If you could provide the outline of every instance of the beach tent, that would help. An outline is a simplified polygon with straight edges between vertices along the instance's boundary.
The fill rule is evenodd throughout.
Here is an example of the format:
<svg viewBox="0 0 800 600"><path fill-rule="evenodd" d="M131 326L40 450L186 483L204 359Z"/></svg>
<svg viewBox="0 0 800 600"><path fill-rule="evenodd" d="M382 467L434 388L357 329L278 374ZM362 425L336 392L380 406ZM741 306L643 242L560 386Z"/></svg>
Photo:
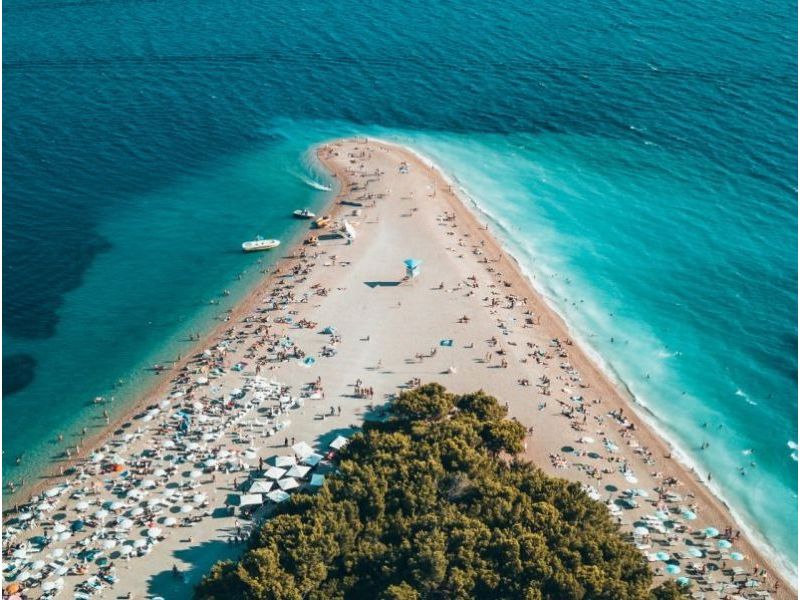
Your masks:
<svg viewBox="0 0 800 600"><path fill-rule="evenodd" d="M313 474L310 483L311 486L316 487L320 487L324 485L325 477L324 475L318 474Z"/></svg>
<svg viewBox="0 0 800 600"><path fill-rule="evenodd" d="M321 455L316 453L312 453L307 456L303 457L301 461L302 463L313 467L317 465L321 462L324 457Z"/></svg>
<svg viewBox="0 0 800 600"><path fill-rule="evenodd" d="M339 450L345 446L348 442L347 438L343 436L338 436L330 443L329 447L334 449Z"/></svg>
<svg viewBox="0 0 800 600"><path fill-rule="evenodd" d="M272 488L273 484L271 481L261 480L255 480L250 486L247 493L254 494L264 494L269 492Z"/></svg>
<svg viewBox="0 0 800 600"><path fill-rule="evenodd" d="M302 441L293 445L292 448L293 452L302 459L312 454L313 454L313 450L306 442Z"/></svg>
<svg viewBox="0 0 800 600"><path fill-rule="evenodd" d="M238 505L241 507L261 505L263 502L263 498L261 494L243 494L239 496Z"/></svg>

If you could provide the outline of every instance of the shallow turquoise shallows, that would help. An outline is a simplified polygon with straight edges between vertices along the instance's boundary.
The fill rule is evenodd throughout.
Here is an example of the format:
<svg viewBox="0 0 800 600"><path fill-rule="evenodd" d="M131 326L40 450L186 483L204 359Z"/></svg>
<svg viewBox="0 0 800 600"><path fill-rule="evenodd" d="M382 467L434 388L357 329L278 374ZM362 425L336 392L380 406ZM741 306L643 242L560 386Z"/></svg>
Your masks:
<svg viewBox="0 0 800 600"><path fill-rule="evenodd" d="M442 166L606 370L632 391L651 420L702 475L712 472L714 488L789 571L796 571L797 526L796 2L767 1L494 3L476 2L257 2L250 0L178 3L161 0L11 0L4 3L3 392L3 476L30 483L84 427L100 427L103 408L91 403L94 396L114 397L111 411L120 411L154 380L149 367L172 360L187 349L189 333L208 330L254 283L276 255L242 255L239 244L258 235L292 241L301 231L288 214L297 207L319 208L330 195L309 148L336 135L367 134L407 143Z"/></svg>

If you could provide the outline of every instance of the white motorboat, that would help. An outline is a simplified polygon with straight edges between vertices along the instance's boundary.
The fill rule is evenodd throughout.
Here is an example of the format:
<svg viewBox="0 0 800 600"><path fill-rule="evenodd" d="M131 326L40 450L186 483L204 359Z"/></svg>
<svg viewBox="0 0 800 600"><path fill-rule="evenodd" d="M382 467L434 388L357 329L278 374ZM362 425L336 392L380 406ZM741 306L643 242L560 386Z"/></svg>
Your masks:
<svg viewBox="0 0 800 600"><path fill-rule="evenodd" d="M256 239L256 240L244 242L242 248L244 252L251 252L269 250L277 247L280 245L280 241L276 239Z"/></svg>
<svg viewBox="0 0 800 600"><path fill-rule="evenodd" d="M307 209L300 210L295 210L292 215L296 218L307 219L311 219L315 217L315 213L314 213Z"/></svg>

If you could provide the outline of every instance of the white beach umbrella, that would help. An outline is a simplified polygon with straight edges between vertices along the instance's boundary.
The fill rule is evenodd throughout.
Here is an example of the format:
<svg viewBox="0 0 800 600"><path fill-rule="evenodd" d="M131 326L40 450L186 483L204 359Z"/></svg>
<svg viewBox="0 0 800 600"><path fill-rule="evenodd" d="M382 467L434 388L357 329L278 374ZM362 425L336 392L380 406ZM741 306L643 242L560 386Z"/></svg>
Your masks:
<svg viewBox="0 0 800 600"><path fill-rule="evenodd" d="M266 471L264 475L269 478L276 480L282 478L286 471L286 469L276 467L272 467Z"/></svg>
<svg viewBox="0 0 800 600"><path fill-rule="evenodd" d="M292 449L295 454L301 458L308 456L314 452L311 446L304 441L300 441L302 442L297 443L292 446Z"/></svg>
<svg viewBox="0 0 800 600"><path fill-rule="evenodd" d="M286 476L289 477L301 478L305 476L309 472L311 468L307 466L294 465L287 471Z"/></svg>
<svg viewBox="0 0 800 600"><path fill-rule="evenodd" d="M89 509L89 503L85 501L80 501L75 505L75 509L80 512L83 512Z"/></svg>
<svg viewBox="0 0 800 600"><path fill-rule="evenodd" d="M59 541L65 541L69 539L72 535L73 534L69 531L62 531L56 535L56 539Z"/></svg>
<svg viewBox="0 0 800 600"><path fill-rule="evenodd" d="M280 480L277 482L279 487L284 491L286 491L297 488L299 487L299 483L293 478L289 477Z"/></svg>
<svg viewBox="0 0 800 600"><path fill-rule="evenodd" d="M324 458L321 454L313 453L303 458L301 462L312 467L318 465Z"/></svg>
<svg viewBox="0 0 800 600"><path fill-rule="evenodd" d="M64 555L65 551L63 548L54 548L51 554L55 558L59 558Z"/></svg>
<svg viewBox="0 0 800 600"><path fill-rule="evenodd" d="M93 513L93 516L98 519L104 519L108 516L109 512L108 510L104 509L99 509Z"/></svg>
<svg viewBox="0 0 800 600"><path fill-rule="evenodd" d="M296 460L294 456L276 456L274 462L276 467L280 467L282 468L286 467L290 467L296 464Z"/></svg>
<svg viewBox="0 0 800 600"><path fill-rule="evenodd" d="M134 541L133 546L135 548L141 548L147 545L147 540L143 538L139 538Z"/></svg>
<svg viewBox="0 0 800 600"><path fill-rule="evenodd" d="M131 529L135 523L130 519L124 518L126 519L123 519L119 522L118 527L122 529Z"/></svg>
<svg viewBox="0 0 800 600"><path fill-rule="evenodd" d="M54 532L58 534L59 533L65 532L67 528L66 527L63 523L56 523L54 527Z"/></svg>
<svg viewBox="0 0 800 600"><path fill-rule="evenodd" d="M104 458L104 454L100 452L96 452L92 454L91 453L90 459L92 462L97 463L101 462Z"/></svg>
<svg viewBox="0 0 800 600"><path fill-rule="evenodd" d="M18 515L17 519L22 522L27 521L33 519L34 515L30 512L23 512Z"/></svg>
<svg viewBox="0 0 800 600"><path fill-rule="evenodd" d="M201 448L200 444L196 442L188 442L190 443L186 444L186 449L189 451L195 451Z"/></svg>
<svg viewBox="0 0 800 600"><path fill-rule="evenodd" d="M122 502L118 501L113 501L108 504L108 509L112 511L117 511L121 509L125 506Z"/></svg>
<svg viewBox="0 0 800 600"><path fill-rule="evenodd" d="M199 470L192 470L189 475L189 477L193 479L197 479L201 477L203 473Z"/></svg>
<svg viewBox="0 0 800 600"><path fill-rule="evenodd" d="M338 436L330 443L329 447L334 449L339 450L347 444L349 440L343 436Z"/></svg>
<svg viewBox="0 0 800 600"><path fill-rule="evenodd" d="M145 489L151 489L156 487L157 485L155 481L150 479L146 480L142 480L141 487Z"/></svg>
<svg viewBox="0 0 800 600"><path fill-rule="evenodd" d="M170 439L166 439L162 444L163 447L167 449L171 449L175 448L176 445L174 441Z"/></svg>
<svg viewBox="0 0 800 600"><path fill-rule="evenodd" d="M185 514L193 511L195 507L190 504L185 504L180 507L180 513Z"/></svg>
<svg viewBox="0 0 800 600"><path fill-rule="evenodd" d="M168 518L164 519L163 524L168 527L172 527L176 525L178 520L173 517L166 517Z"/></svg>
<svg viewBox="0 0 800 600"><path fill-rule="evenodd" d="M31 569L37 571L42 569L45 565L45 561L41 560L35 560L31 565Z"/></svg>
<svg viewBox="0 0 800 600"><path fill-rule="evenodd" d="M43 583L41 587L42 591L46 592L50 592L56 588L56 583L53 581L47 581Z"/></svg>
<svg viewBox="0 0 800 600"><path fill-rule="evenodd" d="M116 541L112 539L107 539L103 541L102 546L104 549L109 550L113 548L117 545Z"/></svg>
<svg viewBox="0 0 800 600"><path fill-rule="evenodd" d="M16 549L12 554L12 557L16 558L23 559L27 557L27 551L22 548L18 548L20 549Z"/></svg>
<svg viewBox="0 0 800 600"><path fill-rule="evenodd" d="M45 491L44 495L49 498L51 498L60 495L64 489L65 488L61 486L57 486L55 487L49 488L49 489Z"/></svg>
<svg viewBox="0 0 800 600"><path fill-rule="evenodd" d="M280 490L275 490L265 495L269 498L269 499L276 503L282 502L288 499L290 495L284 491Z"/></svg>
<svg viewBox="0 0 800 600"><path fill-rule="evenodd" d="M635 535L642 536L649 535L649 530L645 527L639 526L634 528L634 533Z"/></svg>
<svg viewBox="0 0 800 600"><path fill-rule="evenodd" d="M247 450L242 453L243 457L247 460L256 460L258 457L257 453L251 450Z"/></svg>
<svg viewBox="0 0 800 600"><path fill-rule="evenodd" d="M129 545L124 545L119 549L120 553L124 556L128 555L132 553L134 549L133 546Z"/></svg>
<svg viewBox="0 0 800 600"><path fill-rule="evenodd" d="M196 493L198 494L194 494L192 498L192 502L196 504L202 504L206 499L206 495L203 493Z"/></svg>
<svg viewBox="0 0 800 600"><path fill-rule="evenodd" d="M232 454L227 449L223 449L218 452L217 457L220 459L224 459L230 456Z"/></svg>
<svg viewBox="0 0 800 600"><path fill-rule="evenodd" d="M152 539L158 537L162 534L162 530L157 527L156 527L149 529L147 532L147 536Z"/></svg>
<svg viewBox="0 0 800 600"><path fill-rule="evenodd" d="M144 513L144 509L141 507L135 507L130 511L130 515L134 517L140 516Z"/></svg>
<svg viewBox="0 0 800 600"><path fill-rule="evenodd" d="M154 471L153 474L154 477L159 478L166 476L167 476L167 472L164 468L159 468Z"/></svg>

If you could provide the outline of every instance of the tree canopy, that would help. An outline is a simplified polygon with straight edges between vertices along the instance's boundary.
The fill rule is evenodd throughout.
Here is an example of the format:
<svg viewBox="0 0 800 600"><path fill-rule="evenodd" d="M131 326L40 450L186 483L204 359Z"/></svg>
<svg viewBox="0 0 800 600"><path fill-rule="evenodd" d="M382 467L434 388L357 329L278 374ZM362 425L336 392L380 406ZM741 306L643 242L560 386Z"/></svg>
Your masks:
<svg viewBox="0 0 800 600"><path fill-rule="evenodd" d="M388 422L367 424L338 456L338 471L318 493L298 493L278 508L253 537L250 548L238 562L219 562L195 589L197 599L326 599L410 600L464 598L582 600L665 600L682 597L675 585L652 588L652 575L643 556L622 537L603 504L589 499L577 484L550 477L531 464L512 458L522 447L525 431L517 421L506 419L506 409L484 392L456 396L435 383L402 393L392 405Z"/></svg>

